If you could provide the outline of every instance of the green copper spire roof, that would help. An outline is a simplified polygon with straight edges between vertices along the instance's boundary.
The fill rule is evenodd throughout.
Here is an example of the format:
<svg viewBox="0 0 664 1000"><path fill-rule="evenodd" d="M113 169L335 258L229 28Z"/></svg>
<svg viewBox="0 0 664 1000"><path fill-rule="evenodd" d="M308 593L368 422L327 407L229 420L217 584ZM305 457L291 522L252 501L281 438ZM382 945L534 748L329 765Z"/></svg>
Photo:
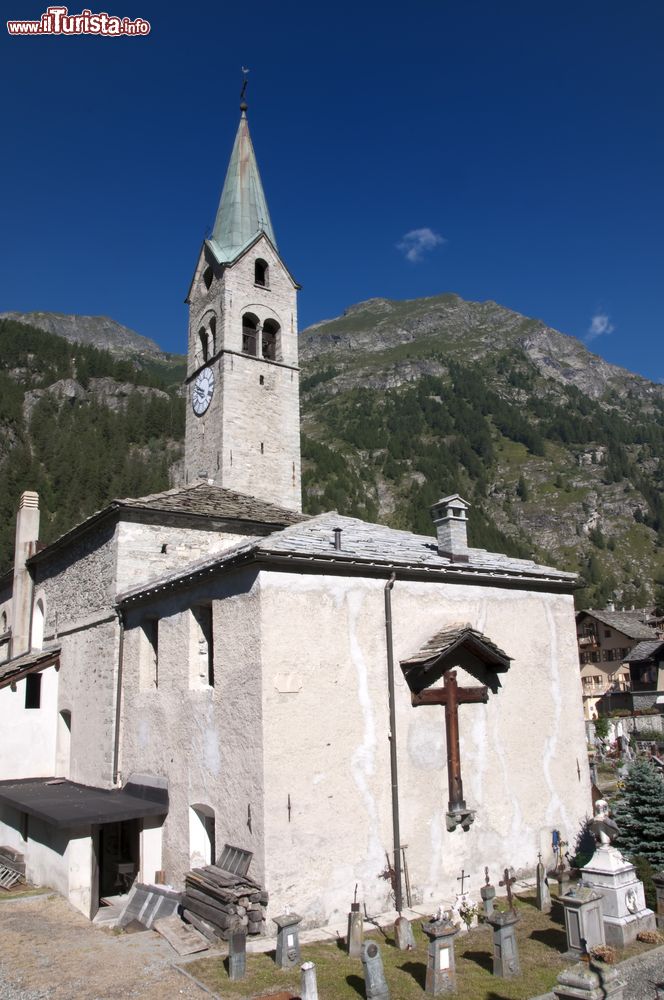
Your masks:
<svg viewBox="0 0 664 1000"><path fill-rule="evenodd" d="M219 263L226 263L231 261L263 231L277 247L250 135L246 113L246 106L243 102L241 106L241 117L211 237L208 242Z"/></svg>

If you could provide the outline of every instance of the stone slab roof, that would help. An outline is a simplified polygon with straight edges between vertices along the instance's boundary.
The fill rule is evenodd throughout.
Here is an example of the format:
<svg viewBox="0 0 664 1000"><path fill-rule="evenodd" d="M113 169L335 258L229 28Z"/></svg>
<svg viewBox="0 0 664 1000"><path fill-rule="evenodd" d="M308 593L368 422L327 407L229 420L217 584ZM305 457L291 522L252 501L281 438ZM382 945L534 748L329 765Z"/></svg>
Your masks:
<svg viewBox="0 0 664 1000"><path fill-rule="evenodd" d="M660 650L664 651L664 640L658 639L656 640L647 640L639 642L629 653L625 658L623 662L641 662L650 659Z"/></svg>
<svg viewBox="0 0 664 1000"><path fill-rule="evenodd" d="M116 499L38 551L28 562L42 561L55 549L65 545L85 531L114 514L132 510L238 522L248 525L265 525L269 529L295 524L306 519L306 515L245 494L203 482L137 498L126 498Z"/></svg>
<svg viewBox="0 0 664 1000"><path fill-rule="evenodd" d="M167 491L138 498L130 498L114 501L122 507L188 514L205 517L209 517L265 523L277 525L290 525L305 520L306 515L279 506L264 500L228 489L204 483L172 489Z"/></svg>
<svg viewBox="0 0 664 1000"><path fill-rule="evenodd" d="M41 650L23 654L0 664L0 688L5 687L29 673L37 672L56 663L59 659L61 649L60 645L54 645Z"/></svg>
<svg viewBox="0 0 664 1000"><path fill-rule="evenodd" d="M593 617L603 624L616 630L633 639L654 639L658 636L655 631L641 621L642 612L622 611L623 612L589 609L585 609L577 614L577 619L582 615L588 615Z"/></svg>
<svg viewBox="0 0 664 1000"><path fill-rule="evenodd" d="M310 564L326 561L340 568L384 567L431 573L432 579L443 574L451 580L456 576L503 579L549 583L571 589L576 583L577 575L538 564L530 560L517 559L480 549L470 549L468 563L458 563L438 554L436 539L340 515L333 511L304 520L263 537L251 538L217 555L192 564L176 572L149 582L119 596L118 601L122 603L192 578L216 567L221 568L240 559L280 558L295 565L301 560ZM335 529L340 529L340 548L335 548Z"/></svg>
<svg viewBox="0 0 664 1000"><path fill-rule="evenodd" d="M463 645L467 645L472 652L479 654L481 658L490 660L494 669L504 670L508 669L511 658L491 640L468 624L460 625L453 624L445 627L430 638L416 655L400 661L402 668L407 671L411 667L425 664L431 661L437 660Z"/></svg>

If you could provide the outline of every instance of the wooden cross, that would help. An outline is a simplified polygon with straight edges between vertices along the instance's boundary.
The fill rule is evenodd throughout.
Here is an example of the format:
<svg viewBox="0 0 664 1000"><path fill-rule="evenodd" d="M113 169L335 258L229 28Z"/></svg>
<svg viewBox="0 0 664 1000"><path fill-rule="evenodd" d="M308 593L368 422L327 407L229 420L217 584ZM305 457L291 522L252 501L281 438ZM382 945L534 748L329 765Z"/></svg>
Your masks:
<svg viewBox="0 0 664 1000"><path fill-rule="evenodd" d="M541 852L542 851L538 852L538 860L541 865L542 860L542 856Z"/></svg>
<svg viewBox="0 0 664 1000"><path fill-rule="evenodd" d="M499 882L499 886L506 887L508 903L510 910L514 910L514 905L511 887L516 881L516 877L510 878L509 869L505 867L503 876L503 880Z"/></svg>
<svg viewBox="0 0 664 1000"><path fill-rule="evenodd" d="M459 704L474 703L486 703L488 699L488 690L486 686L469 688L457 686L456 671L452 670L445 674L444 688L435 688L412 693L412 705L443 705L445 709L449 796L449 811L453 813L464 811L466 806L463 796L460 761L458 708Z"/></svg>
<svg viewBox="0 0 664 1000"><path fill-rule="evenodd" d="M456 879L461 882L461 895L465 894L464 893L464 884L465 880L469 878L469 877L465 875L465 871L462 867L461 876Z"/></svg>

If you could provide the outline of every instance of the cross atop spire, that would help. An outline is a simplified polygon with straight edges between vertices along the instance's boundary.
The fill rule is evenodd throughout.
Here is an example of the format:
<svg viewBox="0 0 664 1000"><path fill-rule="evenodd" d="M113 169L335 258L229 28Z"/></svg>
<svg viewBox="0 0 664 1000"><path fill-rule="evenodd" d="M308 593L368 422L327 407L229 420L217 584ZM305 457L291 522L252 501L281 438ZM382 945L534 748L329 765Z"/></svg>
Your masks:
<svg viewBox="0 0 664 1000"><path fill-rule="evenodd" d="M219 264L231 261L263 231L276 247L276 241L250 135L244 99L242 99L240 120L211 237L208 242Z"/></svg>

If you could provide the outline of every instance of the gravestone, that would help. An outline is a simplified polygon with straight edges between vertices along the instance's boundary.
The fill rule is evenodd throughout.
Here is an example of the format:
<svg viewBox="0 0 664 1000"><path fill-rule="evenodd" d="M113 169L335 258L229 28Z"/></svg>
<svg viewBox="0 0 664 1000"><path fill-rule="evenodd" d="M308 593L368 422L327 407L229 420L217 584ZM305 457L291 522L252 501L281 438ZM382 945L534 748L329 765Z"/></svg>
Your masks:
<svg viewBox="0 0 664 1000"><path fill-rule="evenodd" d="M502 978L513 978L521 974L516 933L516 925L519 919L515 909L512 893L512 885L516 882L516 877L510 877L509 868L504 868L504 876L499 885L506 888L507 900L509 909L505 912L494 911L491 917L486 919L493 929L493 974Z"/></svg>
<svg viewBox="0 0 664 1000"><path fill-rule="evenodd" d="M247 935L246 928L237 922L230 930L228 942L229 954L229 978L233 981L242 980L246 975L246 941Z"/></svg>
<svg viewBox="0 0 664 1000"><path fill-rule="evenodd" d="M347 948L349 957L354 958L360 958L364 936L363 921L359 903L353 902L348 917Z"/></svg>
<svg viewBox="0 0 664 1000"><path fill-rule="evenodd" d="M511 909L506 912L494 911L491 917L486 917L493 930L493 975L503 978L513 978L520 975L520 966L516 933L516 928L519 918L515 910Z"/></svg>
<svg viewBox="0 0 664 1000"><path fill-rule="evenodd" d="M361 957L364 969L365 983L365 995L368 1000L390 1000L389 989L385 978L381 954L378 945L373 941L368 941L363 944Z"/></svg>
<svg viewBox="0 0 664 1000"><path fill-rule="evenodd" d="M597 962L592 970L586 962L579 962L559 975L553 992L557 1000L623 1000L623 993L625 984L620 978L618 970L611 966L604 966L600 969Z"/></svg>
<svg viewBox="0 0 664 1000"><path fill-rule="evenodd" d="M653 876L653 880L656 889L657 909L656 917L657 927L660 930L664 929L664 872L659 872Z"/></svg>
<svg viewBox="0 0 664 1000"><path fill-rule="evenodd" d="M414 935L411 923L404 916L399 916L395 922L394 926L395 940L397 948L402 951L415 950L415 942Z"/></svg>
<svg viewBox="0 0 664 1000"><path fill-rule="evenodd" d="M494 911L494 906L493 901L495 897L496 893L495 887L490 882L488 867L485 867L485 885L482 886L480 892L484 907L484 912L487 917L491 916Z"/></svg>
<svg viewBox="0 0 664 1000"><path fill-rule="evenodd" d="M309 961L302 964L301 969L301 975L300 1000L318 1000L318 996L316 972L314 963Z"/></svg>
<svg viewBox="0 0 664 1000"><path fill-rule="evenodd" d="M458 928L446 919L422 923L422 928L429 938L428 954L425 990L427 995L435 996L443 994L456 992L456 973L454 943L454 937L458 932Z"/></svg>
<svg viewBox="0 0 664 1000"><path fill-rule="evenodd" d="M539 860L536 873L537 884L536 897L537 908L542 912L547 913L551 912L552 904L545 868L541 861L541 852L538 856Z"/></svg>
<svg viewBox="0 0 664 1000"><path fill-rule="evenodd" d="M278 967L286 969L299 965L301 960L300 951L298 925L303 918L295 913L287 913L271 919L277 924L278 930L275 960Z"/></svg>
<svg viewBox="0 0 664 1000"><path fill-rule="evenodd" d="M568 891L560 900L564 908L565 927L568 949L564 957L570 959L579 959L593 948L605 944L604 927L602 916L602 897L591 888L580 885Z"/></svg>
<svg viewBox="0 0 664 1000"><path fill-rule="evenodd" d="M602 897L602 912L605 937L607 944L622 948L634 942L638 932L656 930L655 914L646 907L643 883L636 876L636 869L611 843L620 831L608 814L608 803L604 800L598 800L595 805L595 816L591 825L598 845L590 861L582 869L583 884L589 886Z"/></svg>

